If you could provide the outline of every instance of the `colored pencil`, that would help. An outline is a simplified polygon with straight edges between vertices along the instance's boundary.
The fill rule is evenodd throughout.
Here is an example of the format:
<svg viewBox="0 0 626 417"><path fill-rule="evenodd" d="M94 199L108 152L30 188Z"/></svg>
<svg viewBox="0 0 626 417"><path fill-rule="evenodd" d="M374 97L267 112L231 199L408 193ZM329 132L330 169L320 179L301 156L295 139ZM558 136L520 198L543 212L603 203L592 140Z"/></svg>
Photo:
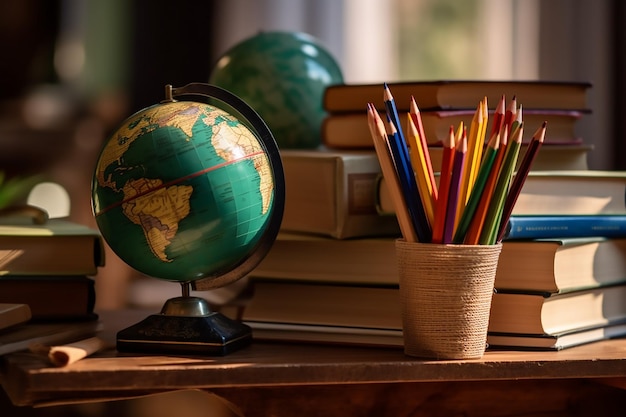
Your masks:
<svg viewBox="0 0 626 417"><path fill-rule="evenodd" d="M514 121L516 120L517 108L517 103L516 96L513 96L509 103L505 113L503 123L508 126L508 130L510 134L513 132L512 126Z"/></svg>
<svg viewBox="0 0 626 417"><path fill-rule="evenodd" d="M484 189L486 183L497 154L500 142L499 133L492 135L487 145L484 157L479 168L476 180L472 188L468 202L462 214L452 242L459 244L464 243L468 229L482 196Z"/></svg>
<svg viewBox="0 0 626 417"><path fill-rule="evenodd" d="M473 181L475 180L475 174L478 168L478 160L476 159L478 152L478 148L482 148L483 144L480 140L480 133L483 115L482 106L483 102L481 101L478 105L471 121L469 135L467 138L467 143L466 162L465 162L461 179L461 184L457 206L457 219L459 218L466 204L469 197L469 191L473 185Z"/></svg>
<svg viewBox="0 0 626 417"><path fill-rule="evenodd" d="M505 97L503 94L495 110L494 115L493 122L491 128L490 137L502 130L502 128L505 116L506 108L506 102Z"/></svg>
<svg viewBox="0 0 626 417"><path fill-rule="evenodd" d="M534 133L527 150L514 177L502 211L502 215L500 223L499 232L496 241L498 242L502 240L506 231L506 225L512 213L515 204L530 170L533 162L543 143L547 128L547 122L544 121L542 125Z"/></svg>
<svg viewBox="0 0 626 417"><path fill-rule="evenodd" d="M390 89L386 83L384 83L384 89L383 94L384 102L388 118L393 125L399 136L404 143L405 141L396 104Z"/></svg>
<svg viewBox="0 0 626 417"><path fill-rule="evenodd" d="M490 203L485 221L481 231L479 244L486 245L491 245L496 243L502 212L513 174L517 161L521 145L523 132L523 125L515 123L515 130L508 144L503 162L498 177L496 186Z"/></svg>
<svg viewBox="0 0 626 417"><path fill-rule="evenodd" d="M456 224L458 223L457 214L457 204L460 197L461 187L461 180L466 162L467 146L467 133L464 127L460 140L455 145L455 152L454 156L448 195L448 199L445 224L444 228L443 243L447 244L452 242L454 235Z"/></svg>
<svg viewBox="0 0 626 417"><path fill-rule="evenodd" d="M447 215L447 210L451 179L453 164L455 153L455 142L454 127L450 126L449 135L443 140L443 153L441 165L440 178L438 192L438 199L436 203L434 223L432 233L432 243L443 243L445 226Z"/></svg>
<svg viewBox="0 0 626 417"><path fill-rule="evenodd" d="M491 202L504 156L506 151L508 138L508 127L502 123L499 135L500 139L500 144L486 183L479 203L466 235L465 242L468 244L479 244L480 236L484 225L490 202Z"/></svg>
<svg viewBox="0 0 626 417"><path fill-rule="evenodd" d="M417 242L418 238L413 226L407 206L394 165L390 151L386 131L383 122L378 113L372 104L368 102L368 122L370 131L381 167L381 172L387 184L393 203L400 230L404 239L408 242Z"/></svg>
<svg viewBox="0 0 626 417"><path fill-rule="evenodd" d="M431 238L431 231L423 205L420 199L415 176L411 167L405 140L400 135L394 124L388 119L388 126L389 130L387 135L390 145L391 152L399 180L402 187L409 212L412 220L413 226L420 242L428 242Z"/></svg>
<svg viewBox="0 0 626 417"><path fill-rule="evenodd" d="M414 97L411 97L410 108L410 116L414 123L418 133L423 154L425 159L429 191L433 202L437 200L438 196L438 190L434 175L434 171L432 166L432 162L429 151L427 139L425 134L420 110Z"/></svg>
<svg viewBox="0 0 626 417"><path fill-rule="evenodd" d="M417 129L410 114L407 116L407 144L409 148L411 164L412 164L417 183L420 198L424 208L429 223L432 227L434 220L434 215L433 184L430 182L427 161L430 161L430 156L426 157Z"/></svg>

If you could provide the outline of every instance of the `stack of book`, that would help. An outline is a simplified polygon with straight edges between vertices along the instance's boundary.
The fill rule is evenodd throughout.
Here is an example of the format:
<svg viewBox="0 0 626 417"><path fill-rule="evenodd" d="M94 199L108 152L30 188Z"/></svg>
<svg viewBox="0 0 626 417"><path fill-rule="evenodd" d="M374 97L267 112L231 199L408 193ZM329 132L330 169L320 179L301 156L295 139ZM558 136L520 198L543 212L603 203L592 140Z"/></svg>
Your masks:
<svg viewBox="0 0 626 417"><path fill-rule="evenodd" d="M486 96L491 118L497 104L503 95L508 98L517 97L523 107L525 126L539 127L543 121L547 121L548 130L542 151L534 163L534 169L588 169L587 154L593 148L576 133L576 126L582 118L591 112L587 105L587 94L592 84L582 82L449 80L393 83L388 84L393 93L399 112L408 113L410 100L414 97L419 107L429 150L436 172L441 163L442 141L447 136L451 125L456 128L460 122L469 127L478 102ZM366 110L368 102L372 102L384 118L385 109L380 84L344 84L327 87L323 99L323 106L327 113L321 127L322 143L332 149L373 149L374 145L368 127ZM532 131L528 130L522 144L521 157L525 153Z"/></svg>
<svg viewBox="0 0 626 417"><path fill-rule="evenodd" d="M327 148L316 150L282 150L287 195L282 232L267 256L249 276L254 291L243 313L243 319L253 328L255 338L260 339L401 346L403 342L394 241L400 236L393 206L374 151L369 145L347 146L326 140ZM564 140L558 145L553 144L542 147L525 182L514 208L505 238L497 272L488 341L492 347L543 349L557 349L626 334L626 251L626 173L587 170L585 144L564 144ZM518 99L544 117L567 103L570 111L583 110L585 93L589 85L584 83L523 83L515 83ZM347 91L344 85L328 88L325 100L326 109L346 112L332 90ZM358 98L359 87L354 89L354 101L362 100L364 124L366 103L380 98L382 111L382 86L378 85L374 91ZM578 163L553 157L571 145L583 150ZM478 100L484 94L493 94L484 83L468 83L474 88L466 96ZM437 143L429 145L434 171L439 168L436 155ZM396 102L408 101L402 90L394 91ZM553 139L549 121L545 143ZM461 88L464 83L450 83L450 89ZM510 85L498 95L512 93ZM451 102L446 107L453 108L463 105ZM365 139L372 140L366 130ZM447 98L464 96L460 93ZM464 106L474 105L466 100Z"/></svg>
<svg viewBox="0 0 626 417"><path fill-rule="evenodd" d="M367 238L342 241L330 238L282 233L268 255L251 277L254 292L243 313L243 320L251 326L256 339L403 346L394 238ZM498 267L489 326L488 343L493 347L548 349L558 349L626 334L626 238L597 238L548 239L541 241L504 241Z"/></svg>
<svg viewBox="0 0 626 417"><path fill-rule="evenodd" d="M626 298L622 297L626 287L626 173L603 171L531 172L515 207L521 214L512 216L512 222L518 222L504 241L496 278L489 342L492 347L557 349L624 334L626 330ZM365 236L349 239L338 239L328 235L282 231L268 254L250 276L254 291L242 317L253 328L256 339L270 339L402 346L400 306L398 299L398 278L394 242L397 236ZM553 236L571 236L558 239Z"/></svg>
<svg viewBox="0 0 626 417"><path fill-rule="evenodd" d="M65 219L53 218L42 224L35 223L29 218L18 217L0 220L0 303L5 305L20 306L28 311L27 320L10 320L8 307L3 319L5 330L0 331L0 354L24 348L31 342L59 342L93 335L99 327L95 306L96 297L94 280L99 268L104 265L104 246L99 232L83 225Z"/></svg>

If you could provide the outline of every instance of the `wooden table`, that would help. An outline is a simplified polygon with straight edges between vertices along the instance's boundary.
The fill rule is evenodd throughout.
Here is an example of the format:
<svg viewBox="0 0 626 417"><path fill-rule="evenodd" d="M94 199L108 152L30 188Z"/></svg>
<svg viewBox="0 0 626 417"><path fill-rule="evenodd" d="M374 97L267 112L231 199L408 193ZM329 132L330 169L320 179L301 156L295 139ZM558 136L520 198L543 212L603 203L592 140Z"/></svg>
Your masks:
<svg viewBox="0 0 626 417"><path fill-rule="evenodd" d="M52 368L41 358L25 351L2 357L1 382L11 401L17 405L48 405L67 402L119 399L175 390L196 389L208 390L233 403L247 416L378 415L410 416L427 415L620 415L626 415L626 340L611 340L554 352L489 351L479 360L447 361L422 360L406 356L400 349L365 348L296 344L254 343L248 347L224 357L121 354L111 348L64 368ZM103 337L114 340L116 331L138 320L137 315L116 315L103 314L105 326Z"/></svg>

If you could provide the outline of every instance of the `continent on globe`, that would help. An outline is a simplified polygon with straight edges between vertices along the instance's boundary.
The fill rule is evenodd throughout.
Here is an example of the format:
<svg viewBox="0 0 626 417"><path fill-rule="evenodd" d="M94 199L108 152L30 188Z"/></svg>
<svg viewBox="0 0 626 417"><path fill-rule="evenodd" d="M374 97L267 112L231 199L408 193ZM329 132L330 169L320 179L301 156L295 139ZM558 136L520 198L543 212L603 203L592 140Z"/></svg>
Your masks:
<svg viewBox="0 0 626 417"><path fill-rule="evenodd" d="M165 250L178 231L178 223L190 213L189 201L193 188L185 185L179 186L174 185L167 188L161 188L162 182L158 180L141 179L130 181L124 186L123 195L128 196L139 196L133 199L128 199L129 203L123 204L123 212L132 222L142 227L149 247L158 258L164 261L170 261L167 257ZM143 190L155 190L148 194L143 194Z"/></svg>

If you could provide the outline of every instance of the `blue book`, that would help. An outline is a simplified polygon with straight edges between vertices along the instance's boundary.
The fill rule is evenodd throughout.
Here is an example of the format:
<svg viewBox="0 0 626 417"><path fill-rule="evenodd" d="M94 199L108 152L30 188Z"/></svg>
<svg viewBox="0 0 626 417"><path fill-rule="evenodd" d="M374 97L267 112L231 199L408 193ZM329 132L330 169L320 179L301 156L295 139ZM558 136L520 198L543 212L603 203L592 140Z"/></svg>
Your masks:
<svg viewBox="0 0 626 417"><path fill-rule="evenodd" d="M515 215L510 217L503 240L560 238L581 237L600 237L613 238L626 237L626 214L604 214L600 215Z"/></svg>

